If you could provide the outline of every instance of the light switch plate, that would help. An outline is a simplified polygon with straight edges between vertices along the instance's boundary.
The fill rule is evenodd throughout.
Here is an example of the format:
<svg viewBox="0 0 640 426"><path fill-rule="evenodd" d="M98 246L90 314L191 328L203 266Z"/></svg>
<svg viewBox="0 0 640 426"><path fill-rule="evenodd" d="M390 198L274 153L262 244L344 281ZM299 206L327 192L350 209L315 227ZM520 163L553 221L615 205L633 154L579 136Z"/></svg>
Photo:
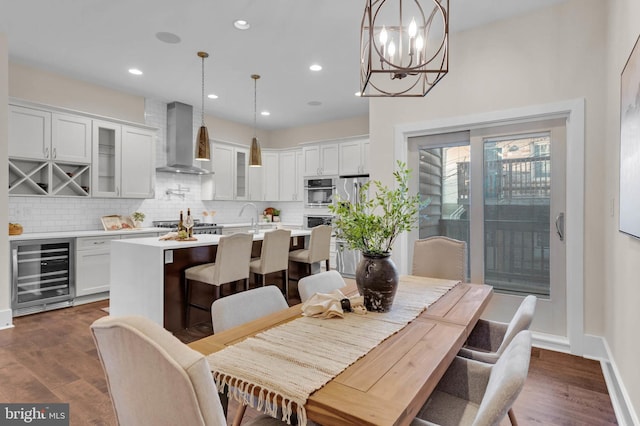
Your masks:
<svg viewBox="0 0 640 426"><path fill-rule="evenodd" d="M165 264L169 264L173 263L173 250L165 250L164 255L164 262Z"/></svg>

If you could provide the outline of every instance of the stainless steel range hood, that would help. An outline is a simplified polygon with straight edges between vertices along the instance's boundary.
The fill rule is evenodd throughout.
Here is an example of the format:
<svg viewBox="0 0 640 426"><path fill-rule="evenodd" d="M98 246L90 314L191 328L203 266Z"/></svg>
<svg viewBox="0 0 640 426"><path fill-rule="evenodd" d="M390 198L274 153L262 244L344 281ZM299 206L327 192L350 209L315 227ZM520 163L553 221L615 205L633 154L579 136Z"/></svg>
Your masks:
<svg viewBox="0 0 640 426"><path fill-rule="evenodd" d="M193 135L193 106L177 102L172 102L167 105L167 121L166 146L167 152L167 166L156 168L156 171L161 172L182 173L189 174L212 174L212 173L193 164L195 151Z"/></svg>

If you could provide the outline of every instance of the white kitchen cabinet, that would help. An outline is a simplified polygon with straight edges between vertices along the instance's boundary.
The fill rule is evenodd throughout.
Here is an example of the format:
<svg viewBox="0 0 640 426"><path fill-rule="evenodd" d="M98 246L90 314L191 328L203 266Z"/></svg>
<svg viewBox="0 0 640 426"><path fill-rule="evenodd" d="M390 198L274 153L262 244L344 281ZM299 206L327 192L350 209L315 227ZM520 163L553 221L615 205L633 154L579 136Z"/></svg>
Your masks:
<svg viewBox="0 0 640 426"><path fill-rule="evenodd" d="M304 176L318 176L339 175L339 145L332 143L330 144L321 144L303 147L304 163Z"/></svg>
<svg viewBox="0 0 640 426"><path fill-rule="evenodd" d="M262 151L263 185L263 201L275 201L279 200L279 176L280 172L279 163L279 152L268 152Z"/></svg>
<svg viewBox="0 0 640 426"><path fill-rule="evenodd" d="M15 105L9 105L9 157L39 160L48 160L64 162L91 163L91 119L86 117L47 111Z"/></svg>
<svg viewBox="0 0 640 426"><path fill-rule="evenodd" d="M369 173L368 162L369 152L369 141L368 140L356 140L341 142L339 145L340 167L339 175L353 175Z"/></svg>
<svg viewBox="0 0 640 426"><path fill-rule="evenodd" d="M155 194L155 132L131 126L122 126L121 167L121 187L122 185L121 197L126 198L154 198Z"/></svg>
<svg viewBox="0 0 640 426"><path fill-rule="evenodd" d="M302 150L298 149L296 150L284 151L280 152L279 163L279 201L303 201L303 167L304 167Z"/></svg>
<svg viewBox="0 0 640 426"><path fill-rule="evenodd" d="M135 234L125 235L82 237L76 238L76 297L86 296L109 291L110 287L110 249L111 241L120 239L154 237L160 236L158 232L136 232Z"/></svg>
<svg viewBox="0 0 640 426"><path fill-rule="evenodd" d="M107 121L93 120L93 163L92 195L98 197L145 198L153 198L155 189L155 133L151 130Z"/></svg>
<svg viewBox="0 0 640 426"><path fill-rule="evenodd" d="M207 164L202 165L215 174L202 176L201 199L206 200L247 200L250 192L248 158L249 152L248 148L241 147L228 144L218 143L214 143L212 151L212 160Z"/></svg>
<svg viewBox="0 0 640 426"><path fill-rule="evenodd" d="M263 177L264 173L264 166L262 167L249 167L249 185L248 200L255 201L263 201L264 187L264 181Z"/></svg>
<svg viewBox="0 0 640 426"><path fill-rule="evenodd" d="M76 296L82 296L109 291L110 283L110 245L112 240L119 239L119 236L105 236L103 237L88 237L76 239Z"/></svg>

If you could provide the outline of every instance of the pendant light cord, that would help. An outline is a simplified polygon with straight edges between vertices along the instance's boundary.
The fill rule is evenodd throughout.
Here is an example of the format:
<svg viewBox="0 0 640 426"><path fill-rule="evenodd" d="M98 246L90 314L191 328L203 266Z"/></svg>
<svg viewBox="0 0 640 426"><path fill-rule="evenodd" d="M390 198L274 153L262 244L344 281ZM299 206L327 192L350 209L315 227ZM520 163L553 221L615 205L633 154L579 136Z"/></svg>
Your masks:
<svg viewBox="0 0 640 426"><path fill-rule="evenodd" d="M256 132L257 114L257 78L254 78L254 139L256 136Z"/></svg>
<svg viewBox="0 0 640 426"><path fill-rule="evenodd" d="M204 126L204 94L205 90L204 81L204 63L205 57L203 54L202 59L202 88L201 107L201 118L202 126Z"/></svg>

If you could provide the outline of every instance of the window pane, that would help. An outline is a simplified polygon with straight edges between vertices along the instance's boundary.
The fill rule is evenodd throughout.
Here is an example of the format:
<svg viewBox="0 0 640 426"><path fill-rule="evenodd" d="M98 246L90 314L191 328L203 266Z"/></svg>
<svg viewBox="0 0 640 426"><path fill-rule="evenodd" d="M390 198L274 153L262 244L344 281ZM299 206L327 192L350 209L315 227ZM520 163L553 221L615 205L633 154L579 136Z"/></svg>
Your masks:
<svg viewBox="0 0 640 426"><path fill-rule="evenodd" d="M493 285L495 289L513 293L524 293L548 296L550 287L549 260L549 231L551 180L550 136L547 134L541 135L484 141L484 219L485 283Z"/></svg>
<svg viewBox="0 0 640 426"><path fill-rule="evenodd" d="M470 145L452 147L420 149L419 178L419 191L423 199L430 199L429 203L420 213L420 219L419 238L441 235L460 240L466 241L469 248L469 175Z"/></svg>

